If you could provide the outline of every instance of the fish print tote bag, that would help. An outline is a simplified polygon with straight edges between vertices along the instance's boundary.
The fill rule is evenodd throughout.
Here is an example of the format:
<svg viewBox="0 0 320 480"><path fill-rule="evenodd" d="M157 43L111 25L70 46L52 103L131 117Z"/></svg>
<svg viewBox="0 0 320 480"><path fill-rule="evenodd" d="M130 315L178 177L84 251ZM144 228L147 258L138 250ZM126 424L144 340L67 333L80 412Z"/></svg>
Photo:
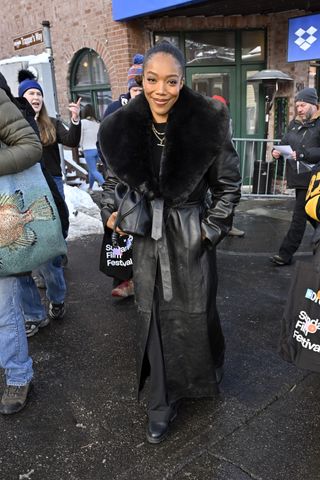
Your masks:
<svg viewBox="0 0 320 480"><path fill-rule="evenodd" d="M50 190L41 170L41 165L38 163L30 168L16 174L0 176L0 276L8 276L30 271L36 268L50 259L66 253L67 249L65 241L63 237L59 215Z"/></svg>

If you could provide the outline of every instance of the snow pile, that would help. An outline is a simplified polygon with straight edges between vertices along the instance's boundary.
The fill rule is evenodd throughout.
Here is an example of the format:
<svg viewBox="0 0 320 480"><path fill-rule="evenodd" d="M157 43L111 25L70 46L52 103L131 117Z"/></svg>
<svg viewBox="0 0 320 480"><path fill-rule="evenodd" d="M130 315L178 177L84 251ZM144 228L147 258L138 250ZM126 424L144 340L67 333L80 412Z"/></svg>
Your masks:
<svg viewBox="0 0 320 480"><path fill-rule="evenodd" d="M95 234L99 234L103 233L103 228L99 208L93 201L90 195L85 191L86 185L85 184L79 188L68 185L64 185L64 189L66 201L69 211L69 216L70 226L67 240L73 240L81 237L85 235Z"/></svg>

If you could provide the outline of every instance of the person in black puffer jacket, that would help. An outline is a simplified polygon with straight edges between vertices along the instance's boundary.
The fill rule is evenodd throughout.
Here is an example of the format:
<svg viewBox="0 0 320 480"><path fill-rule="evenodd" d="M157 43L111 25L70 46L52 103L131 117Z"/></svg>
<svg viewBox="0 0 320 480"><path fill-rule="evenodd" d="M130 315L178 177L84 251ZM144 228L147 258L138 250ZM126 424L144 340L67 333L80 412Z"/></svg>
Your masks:
<svg viewBox="0 0 320 480"><path fill-rule="evenodd" d="M287 162L287 181L288 187L296 189L296 200L293 215L289 229L279 249L279 254L272 256L270 259L276 266L282 266L291 264L293 255L299 247L304 234L308 217L305 211L305 200L308 187L312 173L312 169L320 160L320 113L318 109L318 96L315 88L306 88L298 92L295 98L295 104L297 115L289 124L288 129L281 142L282 145L290 145L293 151L292 156ZM277 149L273 149L272 155L275 159L279 159L282 155Z"/></svg>

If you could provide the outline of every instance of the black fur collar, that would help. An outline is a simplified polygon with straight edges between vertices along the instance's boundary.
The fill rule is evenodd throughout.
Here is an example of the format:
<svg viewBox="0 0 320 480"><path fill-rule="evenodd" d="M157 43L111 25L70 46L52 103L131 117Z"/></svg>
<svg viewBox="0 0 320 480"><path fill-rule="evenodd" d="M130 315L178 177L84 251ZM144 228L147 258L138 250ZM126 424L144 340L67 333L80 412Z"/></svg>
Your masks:
<svg viewBox="0 0 320 480"><path fill-rule="evenodd" d="M143 186L157 195L161 195L171 205L185 202L214 161L228 130L229 118L227 109L219 102L210 100L184 86L181 91L179 98L169 116L166 132L166 143L161 162L160 178L156 179L153 174L150 160L152 116L146 99L143 94L130 101L127 105L105 119L101 125L99 135L100 146L110 168L119 179L133 187Z"/></svg>

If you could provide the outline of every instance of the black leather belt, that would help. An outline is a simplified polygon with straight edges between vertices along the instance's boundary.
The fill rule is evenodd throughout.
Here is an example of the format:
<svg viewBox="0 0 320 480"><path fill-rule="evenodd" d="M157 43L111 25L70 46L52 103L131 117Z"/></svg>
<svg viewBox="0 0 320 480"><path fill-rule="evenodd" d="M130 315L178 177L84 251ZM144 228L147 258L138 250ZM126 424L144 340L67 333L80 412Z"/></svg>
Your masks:
<svg viewBox="0 0 320 480"><path fill-rule="evenodd" d="M166 233L164 218L164 202L163 198L156 198L151 201L152 211L152 225L151 238L156 241L157 249L162 281L163 295L165 301L167 302L171 301L173 296L172 289L172 280L171 275L170 262L168 253ZM196 201L183 204L176 208L187 208L193 206L199 206L202 202Z"/></svg>

